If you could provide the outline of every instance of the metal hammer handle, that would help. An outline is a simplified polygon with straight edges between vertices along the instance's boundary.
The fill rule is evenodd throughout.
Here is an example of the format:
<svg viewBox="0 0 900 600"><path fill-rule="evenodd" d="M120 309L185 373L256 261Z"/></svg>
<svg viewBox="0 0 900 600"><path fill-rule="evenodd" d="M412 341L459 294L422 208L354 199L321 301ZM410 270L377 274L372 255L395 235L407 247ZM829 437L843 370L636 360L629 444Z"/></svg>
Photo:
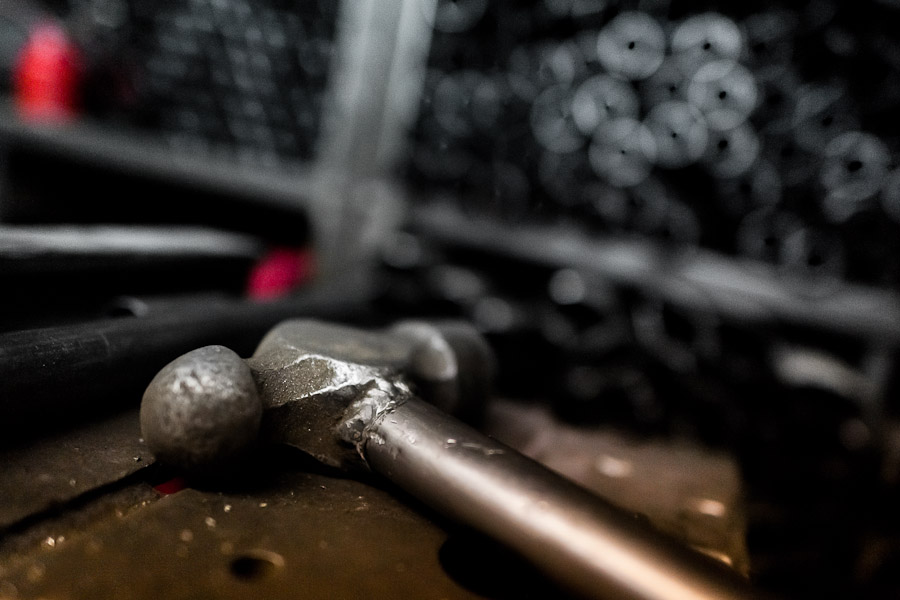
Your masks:
<svg viewBox="0 0 900 600"><path fill-rule="evenodd" d="M422 401L412 397L370 425L363 448L366 460L373 469L427 504L509 546L553 577L587 597L613 599L664 599L695 600L759 598L741 577L709 558L680 545L590 493L521 454L485 436Z"/></svg>

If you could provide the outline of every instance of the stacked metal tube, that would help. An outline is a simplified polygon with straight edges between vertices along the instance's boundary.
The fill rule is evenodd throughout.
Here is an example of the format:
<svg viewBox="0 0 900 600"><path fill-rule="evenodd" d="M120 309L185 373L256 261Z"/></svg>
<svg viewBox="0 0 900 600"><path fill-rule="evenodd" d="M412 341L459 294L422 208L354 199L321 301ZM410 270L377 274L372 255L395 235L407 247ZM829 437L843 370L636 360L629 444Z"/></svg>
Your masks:
<svg viewBox="0 0 900 600"><path fill-rule="evenodd" d="M770 262L792 273L833 276L864 283L896 286L899 266L887 251L880 258L872 247L895 247L900 217L895 126L885 124L887 99L900 93L894 66L900 58L888 32L897 10L878 2L853 11L828 1L803 5L762 3L693 12L674 2L547 2L494 7L482 2L439 4L424 101L414 135L411 175L420 185L435 192L455 194L463 211L492 215L511 223L523 220L571 221L598 232L647 236ZM868 19L875 20L876 34L866 35Z"/></svg>

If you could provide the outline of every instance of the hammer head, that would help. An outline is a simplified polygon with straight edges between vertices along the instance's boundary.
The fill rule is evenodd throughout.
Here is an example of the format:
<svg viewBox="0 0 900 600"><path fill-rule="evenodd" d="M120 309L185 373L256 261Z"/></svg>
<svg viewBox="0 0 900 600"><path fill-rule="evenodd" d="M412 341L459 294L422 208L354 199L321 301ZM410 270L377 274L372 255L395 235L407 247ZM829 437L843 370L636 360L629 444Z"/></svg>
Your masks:
<svg viewBox="0 0 900 600"><path fill-rule="evenodd" d="M222 346L208 346L187 353L163 368L153 379L146 390L141 404L140 419L143 438L159 460L190 470L218 465L240 454L256 440L262 415L262 406L252 374L248 366L236 353Z"/></svg>
<svg viewBox="0 0 900 600"><path fill-rule="evenodd" d="M325 464L342 468L366 467L361 450L367 427L414 393L458 415L471 417L483 403L493 370L493 358L485 342L470 326L458 324L434 326L423 322L406 322L389 329L373 332L311 320L284 321L267 334L251 358L241 362L233 352L204 348L182 356L163 369L147 389L142 405L142 427L145 439L160 459L183 468L196 469L222 462L250 444L261 422L262 438L298 447ZM243 390L246 403L255 403L262 418L250 419L228 398L229 390Z"/></svg>

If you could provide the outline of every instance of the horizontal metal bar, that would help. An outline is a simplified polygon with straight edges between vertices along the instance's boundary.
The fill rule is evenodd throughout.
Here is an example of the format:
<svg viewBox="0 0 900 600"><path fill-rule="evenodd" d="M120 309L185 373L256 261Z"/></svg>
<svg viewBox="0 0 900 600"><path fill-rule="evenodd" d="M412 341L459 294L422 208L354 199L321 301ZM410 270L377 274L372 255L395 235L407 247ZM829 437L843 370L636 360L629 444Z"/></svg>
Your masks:
<svg viewBox="0 0 900 600"><path fill-rule="evenodd" d="M572 226L516 224L515 228L493 220L468 217L449 207L429 206L415 209L412 222L415 231L432 240L550 266L575 268L604 278L615 284L631 287L666 299L677 305L752 324L788 323L865 338L875 342L893 344L900 342L900 296L890 291L840 282L787 277L765 264L725 256L715 252L696 248L677 250L644 240L620 239L591 236Z"/></svg>
<svg viewBox="0 0 900 600"><path fill-rule="evenodd" d="M20 119L9 101L0 101L0 145L15 145L69 158L80 163L99 166L110 170L245 199L253 205L299 211L305 208L314 208L323 188L323 178L309 164L290 167L286 164L277 169L261 169L220 158L206 157L173 150L157 136L135 130L124 133L90 121L62 124L30 123Z"/></svg>

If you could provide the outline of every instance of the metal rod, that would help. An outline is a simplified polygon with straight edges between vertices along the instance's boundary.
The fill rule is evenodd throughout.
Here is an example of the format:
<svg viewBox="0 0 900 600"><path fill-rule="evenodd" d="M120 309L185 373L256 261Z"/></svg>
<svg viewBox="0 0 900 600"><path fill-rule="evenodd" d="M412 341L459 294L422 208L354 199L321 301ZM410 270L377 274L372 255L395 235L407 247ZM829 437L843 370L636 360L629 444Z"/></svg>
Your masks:
<svg viewBox="0 0 900 600"><path fill-rule="evenodd" d="M427 504L507 545L569 588L591 598L660 600L667 599L694 600L760 598L760 594L751 590L746 581L717 562L683 546L512 449L490 439L420 400L407 400L369 426L363 453L372 468Z"/></svg>

